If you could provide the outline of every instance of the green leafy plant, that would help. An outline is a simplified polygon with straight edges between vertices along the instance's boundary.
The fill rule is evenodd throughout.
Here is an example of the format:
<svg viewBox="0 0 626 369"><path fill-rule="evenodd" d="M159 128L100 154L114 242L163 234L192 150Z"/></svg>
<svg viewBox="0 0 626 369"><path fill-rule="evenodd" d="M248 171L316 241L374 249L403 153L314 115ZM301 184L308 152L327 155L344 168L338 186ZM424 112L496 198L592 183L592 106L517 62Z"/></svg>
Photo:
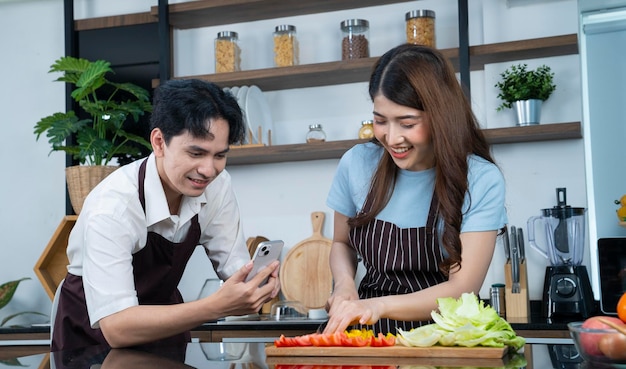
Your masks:
<svg viewBox="0 0 626 369"><path fill-rule="evenodd" d="M534 70L528 70L527 64L520 64L512 66L499 75L503 78L495 85L500 91L497 97L504 101L495 109L499 111L510 108L515 101L534 99L538 99L543 101L547 100L556 88L556 86L553 82L554 74L549 66L543 65Z"/></svg>
<svg viewBox="0 0 626 369"><path fill-rule="evenodd" d="M141 146L151 150L149 142L139 135L131 133L124 129L125 122L130 118L137 125L141 116L152 111L149 92L133 83L116 83L108 80L105 74L113 72L108 61L101 60L91 61L85 59L66 56L59 59L52 64L49 73L59 72L63 75L54 81L71 83L75 88L70 95L77 102L82 112L69 111L65 113L58 112L43 118L36 123L34 132L37 140L45 133L53 151L65 151L82 164L93 165L107 165L115 156L141 156ZM83 119L84 113L89 116Z"/></svg>
<svg viewBox="0 0 626 369"><path fill-rule="evenodd" d="M20 283L25 280L29 280L31 278L23 278L5 283L0 286L0 309L4 308L12 299ZM29 311L25 312L20 312L6 317L0 321L0 327L4 326L7 322L16 317L27 314L33 314L37 315L48 316L39 312Z"/></svg>

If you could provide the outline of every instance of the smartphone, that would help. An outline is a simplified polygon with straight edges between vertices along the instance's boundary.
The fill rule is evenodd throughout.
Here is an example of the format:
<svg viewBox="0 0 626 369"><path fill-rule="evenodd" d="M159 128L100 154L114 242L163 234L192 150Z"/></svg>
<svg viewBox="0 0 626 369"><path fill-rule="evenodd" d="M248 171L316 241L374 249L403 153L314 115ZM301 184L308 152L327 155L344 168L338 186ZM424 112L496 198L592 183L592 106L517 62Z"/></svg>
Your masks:
<svg viewBox="0 0 626 369"><path fill-rule="evenodd" d="M259 244L256 249L252 259L253 261L253 267L246 279L246 282L250 281L259 271L266 267L274 261L280 259L281 254L284 244L283 240L273 240L271 241L264 241ZM267 279L261 284L262 285L267 284Z"/></svg>

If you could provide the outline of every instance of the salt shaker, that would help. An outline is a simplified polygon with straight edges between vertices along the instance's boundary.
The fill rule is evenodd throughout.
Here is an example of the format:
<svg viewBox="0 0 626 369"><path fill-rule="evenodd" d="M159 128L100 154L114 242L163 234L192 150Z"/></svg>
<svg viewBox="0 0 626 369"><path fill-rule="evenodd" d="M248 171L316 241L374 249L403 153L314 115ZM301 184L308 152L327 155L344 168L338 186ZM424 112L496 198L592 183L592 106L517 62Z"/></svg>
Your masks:
<svg viewBox="0 0 626 369"><path fill-rule="evenodd" d="M306 136L306 141L307 143L311 143L324 142L326 138L326 135L322 128L322 124L314 124L309 126L309 130Z"/></svg>

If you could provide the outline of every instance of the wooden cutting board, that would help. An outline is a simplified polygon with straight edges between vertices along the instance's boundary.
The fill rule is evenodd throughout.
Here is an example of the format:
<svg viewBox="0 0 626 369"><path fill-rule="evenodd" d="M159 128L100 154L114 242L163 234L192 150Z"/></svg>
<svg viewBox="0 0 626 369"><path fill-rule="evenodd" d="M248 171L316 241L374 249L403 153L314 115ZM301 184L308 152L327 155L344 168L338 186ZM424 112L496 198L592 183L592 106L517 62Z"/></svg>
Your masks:
<svg viewBox="0 0 626 369"><path fill-rule="evenodd" d="M332 291L332 277L329 264L329 257L332 241L321 234L325 216L323 212L312 212L311 217L313 229L313 235L292 247L287 254L281 264L280 273L281 290L286 300L293 301L298 301L307 308L312 309L323 308Z"/></svg>
<svg viewBox="0 0 626 369"><path fill-rule="evenodd" d="M305 347L284 347L266 346L265 351L267 356L305 356L328 357L397 357L427 357L450 358L470 358L493 359L500 359L504 357L508 351L508 347L501 348L481 347L446 347L442 346L422 347L409 347L396 345L388 347L315 347L311 346Z"/></svg>

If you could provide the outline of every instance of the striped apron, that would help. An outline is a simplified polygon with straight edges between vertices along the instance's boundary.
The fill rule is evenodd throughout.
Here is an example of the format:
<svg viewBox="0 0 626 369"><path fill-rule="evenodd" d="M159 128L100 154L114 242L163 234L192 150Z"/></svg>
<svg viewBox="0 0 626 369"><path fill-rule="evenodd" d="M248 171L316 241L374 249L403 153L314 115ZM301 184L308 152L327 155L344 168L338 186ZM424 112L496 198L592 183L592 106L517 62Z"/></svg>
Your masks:
<svg viewBox="0 0 626 369"><path fill-rule="evenodd" d="M415 228L400 228L392 223L376 219L361 227L352 228L350 232L350 244L358 253L361 257L366 270L365 275L361 282L358 290L360 299L412 293L446 281L447 277L439 270L439 264L445 257L439 244L436 230L438 201L435 195L433 195L425 227ZM431 322L399 321L382 318L372 326L363 326L359 325L352 327L358 329L373 329L374 333L389 333L396 334L396 327L408 330ZM363 209L369 209L370 203L366 200Z"/></svg>

